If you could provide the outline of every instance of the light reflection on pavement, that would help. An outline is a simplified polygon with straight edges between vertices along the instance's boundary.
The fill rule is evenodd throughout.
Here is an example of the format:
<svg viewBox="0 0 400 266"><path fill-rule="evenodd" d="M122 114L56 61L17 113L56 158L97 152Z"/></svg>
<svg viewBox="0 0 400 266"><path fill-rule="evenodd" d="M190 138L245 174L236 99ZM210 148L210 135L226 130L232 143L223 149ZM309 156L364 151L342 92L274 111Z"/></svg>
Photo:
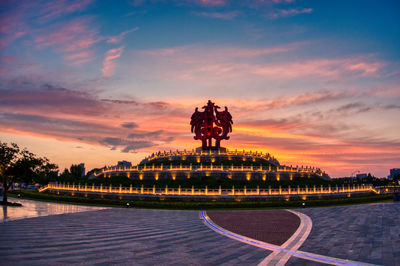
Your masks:
<svg viewBox="0 0 400 266"><path fill-rule="evenodd" d="M28 200L13 198L9 198L9 201L14 202L20 203L24 206L18 207L2 206L0 210L0 223L9 221L22 219L43 216L54 215L68 213L72 213L90 211L106 209L105 207L100 207L84 206L67 204L53 203L44 202Z"/></svg>

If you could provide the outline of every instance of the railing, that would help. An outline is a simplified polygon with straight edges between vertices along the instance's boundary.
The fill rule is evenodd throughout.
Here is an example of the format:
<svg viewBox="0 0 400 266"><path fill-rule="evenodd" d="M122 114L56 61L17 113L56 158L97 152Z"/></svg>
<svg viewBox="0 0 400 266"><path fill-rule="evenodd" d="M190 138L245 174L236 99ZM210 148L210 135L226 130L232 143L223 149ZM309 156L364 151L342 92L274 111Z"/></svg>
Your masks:
<svg viewBox="0 0 400 266"><path fill-rule="evenodd" d="M145 158L146 159L150 161L151 160L159 158L164 158L180 156L197 156L208 155L229 156L241 156L250 157L261 158L269 160L276 160L275 158L268 153L257 152L249 151L228 151L224 152L218 151L205 151L197 152L193 150L192 151L188 151L184 150L186 151L181 151L159 152Z"/></svg>
<svg viewBox="0 0 400 266"><path fill-rule="evenodd" d="M221 171L244 172L273 172L296 173L312 173L317 174L322 176L322 172L318 169L314 168L298 168L290 167L286 166L278 167L274 169L270 167L256 166L250 165L252 166L216 165L211 164L209 165L201 165L203 164L193 166L191 165L178 165L180 166L172 165L165 165L155 166L154 164L150 166L145 165L140 167L139 166L127 167L112 167L104 169L101 171L94 174L96 176L104 174L118 172L122 173L133 172L175 171Z"/></svg>
<svg viewBox="0 0 400 266"><path fill-rule="evenodd" d="M220 187L217 189L209 189L207 186L203 188L180 188L168 188L168 185L164 188L158 188L154 186L150 188L140 187L125 187L119 186L115 187L111 186L97 186L91 185L49 184L38 191L42 192L46 190L54 190L76 192L108 193L121 194L144 195L171 195L194 196L213 196L217 195L222 196L236 195L247 196L262 196L285 195L302 195L325 194L354 193L352 192L366 192L371 191L379 194L380 192L371 185L345 186L326 187L320 186L316 186L300 188L301 187L273 188L270 187L266 188L247 189L246 187L239 189L233 187L230 189L223 189Z"/></svg>

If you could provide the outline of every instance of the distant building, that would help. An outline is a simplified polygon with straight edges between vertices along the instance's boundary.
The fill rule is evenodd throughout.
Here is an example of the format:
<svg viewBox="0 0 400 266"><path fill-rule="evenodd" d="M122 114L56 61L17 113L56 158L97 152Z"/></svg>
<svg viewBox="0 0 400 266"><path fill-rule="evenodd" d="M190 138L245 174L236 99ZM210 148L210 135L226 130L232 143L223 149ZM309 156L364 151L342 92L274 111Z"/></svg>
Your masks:
<svg viewBox="0 0 400 266"><path fill-rule="evenodd" d="M391 179L398 175L400 175L400 168L392 168L394 169L390 169L390 175L387 177Z"/></svg>
<svg viewBox="0 0 400 266"><path fill-rule="evenodd" d="M367 177L367 173L359 173L361 174L357 174L356 177L356 178L361 179L363 179Z"/></svg>
<svg viewBox="0 0 400 266"><path fill-rule="evenodd" d="M117 167L131 167L132 165L132 163L124 160L122 161L118 161Z"/></svg>
<svg viewBox="0 0 400 266"><path fill-rule="evenodd" d="M82 173L81 176L85 176L86 172L85 168L85 164L84 163L80 163L79 165L82 169Z"/></svg>

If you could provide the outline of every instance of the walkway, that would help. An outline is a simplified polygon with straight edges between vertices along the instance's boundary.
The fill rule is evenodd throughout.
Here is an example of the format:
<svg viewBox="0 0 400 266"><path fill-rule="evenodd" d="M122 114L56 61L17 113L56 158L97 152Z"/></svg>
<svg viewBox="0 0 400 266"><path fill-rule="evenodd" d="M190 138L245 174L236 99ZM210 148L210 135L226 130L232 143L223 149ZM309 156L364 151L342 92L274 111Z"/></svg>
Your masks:
<svg viewBox="0 0 400 266"><path fill-rule="evenodd" d="M180 211L113 208L30 218L0 223L0 265L87 264L123 264L148 265L161 264L165 265L180 264L207 265L284 265L319 265L312 257L333 259L350 264L359 262L383 265L400 265L400 204L384 203L324 208L298 209L294 212L300 215L301 223L295 234L281 246L265 243L269 248L239 241L215 232L205 225L198 211ZM296 257L295 252L301 254L303 258Z"/></svg>
<svg viewBox="0 0 400 266"><path fill-rule="evenodd" d="M0 265L25 265L84 264L165 265L188 264L201 265L255 265L271 252L236 241L215 233L203 224L198 211L174 211L110 208L112 209L39 217L0 223Z"/></svg>
<svg viewBox="0 0 400 266"><path fill-rule="evenodd" d="M383 265L400 265L400 203L376 203L371 204L318 208L314 208L297 210L305 214L311 218L313 223L313 227L309 236L299 250L330 256L360 261L368 263ZM298 265L304 261L300 259L292 257L289 261L287 265Z"/></svg>

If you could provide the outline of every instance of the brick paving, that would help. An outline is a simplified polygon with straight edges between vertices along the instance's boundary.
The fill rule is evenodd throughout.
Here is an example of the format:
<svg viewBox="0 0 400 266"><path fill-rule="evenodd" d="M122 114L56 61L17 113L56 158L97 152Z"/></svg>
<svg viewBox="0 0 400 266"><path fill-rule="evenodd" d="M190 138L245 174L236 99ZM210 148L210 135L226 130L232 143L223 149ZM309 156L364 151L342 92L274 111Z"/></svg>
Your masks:
<svg viewBox="0 0 400 266"><path fill-rule="evenodd" d="M283 210L260 210L246 211L239 210L235 211L207 211L207 214L213 222L225 229L236 233L245 236L265 242L277 245L281 245L294 234L300 224L300 220L298 216L290 212Z"/></svg>
<svg viewBox="0 0 400 266"><path fill-rule="evenodd" d="M300 209L295 210L307 215L312 219L313 225L312 231L307 239L300 248L300 250L323 255L381 265L400 265L400 203L376 203L370 204L320 208ZM288 261L287 265L317 265L317 263L306 261L293 257Z"/></svg>
<svg viewBox="0 0 400 266"><path fill-rule="evenodd" d="M101 210L36 217L0 223L0 265L28 265L83 264L153 265L157 264L168 265L176 264L195 265L256 265L272 252L245 244L216 233L203 224L199 217L199 211L178 211L110 208ZM309 216L313 223L312 231L299 250L343 259L347 259L382 265L400 265L400 204L396 203L375 204L303 209L295 209ZM312 261L291 257L286 265L321 265ZM265 211L246 211L248 216Z"/></svg>
<svg viewBox="0 0 400 266"><path fill-rule="evenodd" d="M177 264L194 265L252 265L257 264L272 252L230 239L212 231L200 220L198 211L177 211L111 208L111 209L55 215L25 219L0 223L0 265L43 265L66 264L87 264L154 265L158 264L167 265Z"/></svg>

